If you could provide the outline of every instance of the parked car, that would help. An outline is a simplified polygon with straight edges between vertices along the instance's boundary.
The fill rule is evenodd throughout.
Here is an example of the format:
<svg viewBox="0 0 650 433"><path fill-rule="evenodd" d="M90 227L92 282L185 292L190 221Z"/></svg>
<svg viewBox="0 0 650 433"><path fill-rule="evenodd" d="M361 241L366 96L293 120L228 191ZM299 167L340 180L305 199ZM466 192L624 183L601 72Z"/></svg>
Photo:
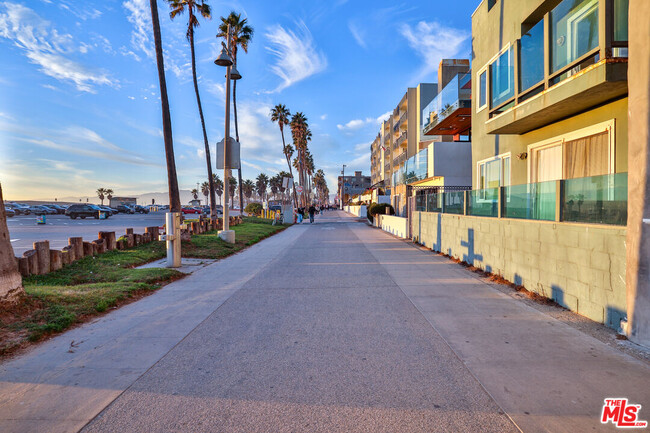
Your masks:
<svg viewBox="0 0 650 433"><path fill-rule="evenodd" d="M59 210L55 207L51 205L40 205L41 207L46 209L47 210L51 211L50 214L58 214L60 213Z"/></svg>
<svg viewBox="0 0 650 433"><path fill-rule="evenodd" d="M7 217L12 217L16 215L16 212L10 207L9 206L5 206L5 212Z"/></svg>
<svg viewBox="0 0 650 433"><path fill-rule="evenodd" d="M200 210L192 207L182 207L181 210L183 214L199 214L201 213Z"/></svg>
<svg viewBox="0 0 650 433"><path fill-rule="evenodd" d="M97 219L99 218L99 211L92 206L94 205L80 204L75 204L67 208L64 214L72 219L77 219L75 218L79 217L84 220L87 217L93 217Z"/></svg>
<svg viewBox="0 0 650 433"><path fill-rule="evenodd" d="M5 205L9 204L16 213L16 215L28 215L32 212L29 206L18 203L13 202L9 202L5 204Z"/></svg>
<svg viewBox="0 0 650 433"><path fill-rule="evenodd" d="M46 206L55 209L56 209L58 214L64 214L66 209L65 207L57 204L49 204Z"/></svg>
<svg viewBox="0 0 650 433"><path fill-rule="evenodd" d="M112 212L108 211L105 210L102 206L96 205L88 205L97 212L97 218L99 218L100 213L102 213L106 214L106 218L110 217L112 214Z"/></svg>
<svg viewBox="0 0 650 433"><path fill-rule="evenodd" d="M34 206L30 206L30 210L31 214L37 215L37 216L54 214L55 212L54 210L46 208L46 207L38 205L32 205Z"/></svg>
<svg viewBox="0 0 650 433"><path fill-rule="evenodd" d="M136 205L135 207L135 211L142 214L147 214L149 213L149 209L140 205Z"/></svg>
<svg viewBox="0 0 650 433"><path fill-rule="evenodd" d="M119 213L133 214L135 213L135 209L129 206L125 205L118 205L116 209L117 209Z"/></svg>
<svg viewBox="0 0 650 433"><path fill-rule="evenodd" d="M118 211L108 206L97 205L103 212L107 213L108 216L111 216L118 213Z"/></svg>

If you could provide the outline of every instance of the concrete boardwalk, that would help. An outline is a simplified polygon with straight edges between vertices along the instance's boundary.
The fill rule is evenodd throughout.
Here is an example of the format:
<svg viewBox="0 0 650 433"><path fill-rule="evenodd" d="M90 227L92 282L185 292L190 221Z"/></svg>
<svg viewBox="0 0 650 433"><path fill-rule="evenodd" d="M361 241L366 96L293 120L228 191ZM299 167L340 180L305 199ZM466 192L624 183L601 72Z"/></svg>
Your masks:
<svg viewBox="0 0 650 433"><path fill-rule="evenodd" d="M0 432L27 431L127 431L285 432L307 431L338 432L403 432L614 431L598 422L604 397L628 397L632 403L642 404L641 419L650 419L650 367L504 294L444 258L420 250L338 212L329 212L314 223L293 227L237 255L210 265L142 300L53 339L25 355L0 366Z"/></svg>

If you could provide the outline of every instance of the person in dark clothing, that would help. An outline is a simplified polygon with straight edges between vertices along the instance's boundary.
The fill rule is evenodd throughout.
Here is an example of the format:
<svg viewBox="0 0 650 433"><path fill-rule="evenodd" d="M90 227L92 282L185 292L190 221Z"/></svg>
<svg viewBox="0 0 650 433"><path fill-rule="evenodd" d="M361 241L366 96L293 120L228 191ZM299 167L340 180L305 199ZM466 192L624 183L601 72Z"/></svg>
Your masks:
<svg viewBox="0 0 650 433"><path fill-rule="evenodd" d="M314 221L314 216L316 212L316 210L313 204L309 207L308 211L309 215L310 223L313 223Z"/></svg>

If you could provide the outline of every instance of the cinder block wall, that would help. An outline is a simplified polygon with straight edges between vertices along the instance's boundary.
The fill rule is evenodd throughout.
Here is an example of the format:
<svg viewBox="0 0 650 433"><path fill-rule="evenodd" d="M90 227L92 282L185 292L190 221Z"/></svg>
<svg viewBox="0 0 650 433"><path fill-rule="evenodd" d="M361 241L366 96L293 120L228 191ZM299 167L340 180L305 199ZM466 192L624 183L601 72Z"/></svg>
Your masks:
<svg viewBox="0 0 650 433"><path fill-rule="evenodd" d="M541 295L551 298L564 307L615 329L619 328L621 318L626 317L626 244L626 228L622 227L464 216L425 212L413 212L413 239L424 246L462 260L486 271L491 272Z"/></svg>

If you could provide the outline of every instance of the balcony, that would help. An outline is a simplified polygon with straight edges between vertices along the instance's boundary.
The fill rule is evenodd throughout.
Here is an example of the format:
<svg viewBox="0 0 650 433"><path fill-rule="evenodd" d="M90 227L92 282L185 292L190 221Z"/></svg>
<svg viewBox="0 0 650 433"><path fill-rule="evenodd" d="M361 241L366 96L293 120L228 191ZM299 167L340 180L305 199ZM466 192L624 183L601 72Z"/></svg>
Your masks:
<svg viewBox="0 0 650 433"><path fill-rule="evenodd" d="M398 147L403 145L406 148L408 144L407 139L407 133L405 132L403 132L397 139L395 143L396 146Z"/></svg>
<svg viewBox="0 0 650 433"><path fill-rule="evenodd" d="M627 94L627 59L604 59L589 67L562 81L560 85L555 85L501 113L486 122L486 129L488 134L522 134L558 121Z"/></svg>
<svg viewBox="0 0 650 433"><path fill-rule="evenodd" d="M431 102L423 111L423 119L424 123L423 130L424 135L453 135L460 134L468 130L471 126L471 74L459 74L450 81L445 87Z"/></svg>

